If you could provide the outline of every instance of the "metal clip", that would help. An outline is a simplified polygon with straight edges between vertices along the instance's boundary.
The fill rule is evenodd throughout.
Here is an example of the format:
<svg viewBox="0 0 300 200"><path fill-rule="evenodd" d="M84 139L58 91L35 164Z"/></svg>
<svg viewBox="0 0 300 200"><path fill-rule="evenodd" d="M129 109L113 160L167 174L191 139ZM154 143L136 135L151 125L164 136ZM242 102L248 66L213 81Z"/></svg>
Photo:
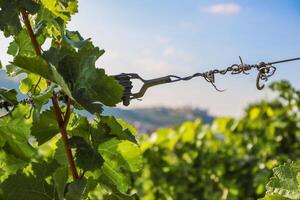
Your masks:
<svg viewBox="0 0 300 200"><path fill-rule="evenodd" d="M114 76L124 88L125 89L123 97L122 96L123 104L124 106L128 106L130 104L130 100L135 99L137 99L143 97L148 88L158 85L167 83L171 83L172 81L171 77L167 76L159 78L147 80L144 79L137 74L135 73L122 73L122 74ZM133 88L131 79L137 79L143 82L143 84L139 92L134 93L133 94L131 90Z"/></svg>

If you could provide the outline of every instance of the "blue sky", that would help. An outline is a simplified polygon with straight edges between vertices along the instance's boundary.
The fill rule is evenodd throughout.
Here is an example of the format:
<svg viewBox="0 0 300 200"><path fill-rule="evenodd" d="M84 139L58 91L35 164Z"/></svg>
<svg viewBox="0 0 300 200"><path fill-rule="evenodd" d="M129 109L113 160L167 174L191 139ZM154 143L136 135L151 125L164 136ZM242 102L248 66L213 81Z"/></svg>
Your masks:
<svg viewBox="0 0 300 200"><path fill-rule="evenodd" d="M106 54L98 60L97 65L106 69L109 74L117 74L123 72L135 72L146 78L153 78L169 74L188 75L192 73L205 71L216 67L222 68L238 62L238 56L242 56L245 63L256 63L262 61L269 61L300 56L300 0L279 0L275 1L267 0L220 1L208 0L201 1L195 0L163 0L159 1L147 0L129 0L125 1L99 0L80 0L79 13L74 16L73 20L69 25L70 29L79 30L84 37L91 37L95 44L106 50ZM216 91L202 79L154 87L147 92L142 101L133 101L131 107L143 107L163 105L172 107L181 106L190 106L206 108L213 114L239 116L247 104L258 100L272 98L267 90L257 91L255 87L256 72L254 70L250 76L236 76L216 77L217 85L228 90L222 93ZM278 65L278 71L271 80L289 79L295 87L300 88L299 74L300 70L300 62ZM4 54L8 41L0 37L0 55ZM1 60L9 59L4 56Z"/></svg>

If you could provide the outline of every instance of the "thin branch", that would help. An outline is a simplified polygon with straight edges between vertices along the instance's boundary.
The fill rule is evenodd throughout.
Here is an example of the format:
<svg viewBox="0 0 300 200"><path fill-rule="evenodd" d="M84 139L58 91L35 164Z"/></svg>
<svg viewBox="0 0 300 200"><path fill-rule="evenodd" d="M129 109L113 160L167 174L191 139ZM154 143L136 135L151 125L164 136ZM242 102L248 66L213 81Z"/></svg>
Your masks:
<svg viewBox="0 0 300 200"><path fill-rule="evenodd" d="M39 79L35 85L33 91L34 96L36 93L37 88L38 88L40 83L42 79L42 77L39 77Z"/></svg>
<svg viewBox="0 0 300 200"><path fill-rule="evenodd" d="M66 128L69 121L71 112L70 113L71 109L71 100L68 96L67 98L67 107L65 115L63 121L64 119L63 126L65 128Z"/></svg>
<svg viewBox="0 0 300 200"><path fill-rule="evenodd" d="M70 169L74 180L79 178L79 177L74 160L71 150L69 147L68 140L68 136L66 128L68 122L70 113L70 103L68 103L67 107L68 115L66 115L65 119L68 119L68 120L64 120L62 116L62 112L59 105L56 95L53 92L53 96L51 98L54 107L58 125L60 129L61 134L64 145L65 151L67 156ZM29 20L27 11L24 9L22 9L21 12L22 17L28 33L37 56L41 56L41 48L37 40L32 28ZM47 81L48 86L52 83L48 80ZM69 96L68 99L70 99ZM70 102L70 100L67 101Z"/></svg>

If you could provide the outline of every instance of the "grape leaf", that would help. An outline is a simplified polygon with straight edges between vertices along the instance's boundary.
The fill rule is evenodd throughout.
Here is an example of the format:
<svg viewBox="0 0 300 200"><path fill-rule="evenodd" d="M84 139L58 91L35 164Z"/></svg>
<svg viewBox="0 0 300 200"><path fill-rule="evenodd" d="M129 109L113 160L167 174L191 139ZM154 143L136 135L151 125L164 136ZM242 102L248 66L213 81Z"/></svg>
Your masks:
<svg viewBox="0 0 300 200"><path fill-rule="evenodd" d="M27 29L23 29L18 35L14 37L14 39L9 45L7 52L10 55L14 56L21 55L25 56L27 55L34 56L36 53L34 48L31 42L31 40L26 30ZM45 39L45 37L41 36L37 37L38 42L41 46L44 43Z"/></svg>
<svg viewBox="0 0 300 200"><path fill-rule="evenodd" d="M66 195L66 200L81 200L87 186L87 180L85 178L81 178L74 181L68 185Z"/></svg>
<svg viewBox="0 0 300 200"><path fill-rule="evenodd" d="M39 24L43 24L43 26L45 26L42 30L42 35L52 38L56 41L60 39L61 37L61 27L65 26L64 21L59 18L58 18L48 9L43 6L42 5L37 14L36 22Z"/></svg>
<svg viewBox="0 0 300 200"><path fill-rule="evenodd" d="M104 160L103 159L101 155L81 137L77 136L73 136L73 137L68 140L70 141L68 141L71 148L76 148L76 154L75 154L77 166L81 168L85 171L93 171L97 169L101 168L102 165Z"/></svg>
<svg viewBox="0 0 300 200"><path fill-rule="evenodd" d="M56 144L57 148L55 150L54 158L59 164L63 166L68 164L67 158L64 147L64 144L62 140L58 140Z"/></svg>
<svg viewBox="0 0 300 200"><path fill-rule="evenodd" d="M72 15L78 12L78 1L76 0L51 0L53 1L45 0L41 0L41 2L44 8L48 9L55 17L59 17L60 18L66 22L70 20Z"/></svg>
<svg viewBox="0 0 300 200"><path fill-rule="evenodd" d="M17 174L9 176L1 185L0 183L0 198L7 200L29 200L27 199L34 200L42 200L57 199L56 194L52 191L56 191L53 185L45 180L44 177L36 177L33 175L26 175L19 171ZM48 171L48 169L44 167L45 171Z"/></svg>
<svg viewBox="0 0 300 200"><path fill-rule="evenodd" d="M19 158L27 160L31 158L34 153L35 155L36 151L29 143L28 140L30 136L31 119L25 119L25 116L29 113L30 107L29 105L21 105L19 104L10 114L0 118L0 148L6 143L5 147L7 151Z"/></svg>
<svg viewBox="0 0 300 200"><path fill-rule="evenodd" d="M7 66L6 64L6 74L9 76L14 77L22 73L24 73L24 70L12 64L8 64Z"/></svg>
<svg viewBox="0 0 300 200"><path fill-rule="evenodd" d="M30 162L33 175L37 178L47 178L52 176L52 175L56 170L59 166L59 163L55 160L50 161L52 162L48 162L41 160L38 161L40 162Z"/></svg>
<svg viewBox="0 0 300 200"><path fill-rule="evenodd" d="M66 185L67 185L68 177L69 174L68 171L69 170L67 166L66 166L58 168L55 172L54 171L53 178L54 182L57 193L60 200L64 200L64 196Z"/></svg>
<svg viewBox="0 0 300 200"><path fill-rule="evenodd" d="M34 103L37 110L40 111L43 105L47 104L49 100L53 95L54 90L56 87L56 85L52 83L51 82L50 86L47 87L43 92L33 96L32 99Z"/></svg>
<svg viewBox="0 0 300 200"><path fill-rule="evenodd" d="M59 128L57 124L55 112L53 107L50 108L50 109L43 112L42 113L37 121L35 120L33 121L31 129L31 133L36 139L39 144L40 145L46 142L60 132Z"/></svg>
<svg viewBox="0 0 300 200"><path fill-rule="evenodd" d="M130 179L124 170L131 172L138 172L142 167L142 158L141 153L139 147L135 144L131 142L124 140L120 140L113 138L99 145L98 150L103 157L105 161L103 166L101 170L102 170L104 176L109 180L122 192L126 192L130 186Z"/></svg>
<svg viewBox="0 0 300 200"><path fill-rule="evenodd" d="M92 123L92 128L90 129L93 145L96 147L104 140L110 139L114 137L121 140L127 140L137 144L137 142L133 134L136 130L132 127L128 126L125 122L120 120L116 120L113 116L100 116L98 115Z"/></svg>
<svg viewBox="0 0 300 200"><path fill-rule="evenodd" d="M138 135L136 134L138 133L134 126L126 122L120 118L118 118L117 121L122 127L123 129L123 131L129 131L132 136Z"/></svg>
<svg viewBox="0 0 300 200"><path fill-rule="evenodd" d="M43 30L43 35L52 37L55 41L60 41L63 36L63 34L61 30L65 28L67 23L71 18L71 15L76 13L78 10L78 4L77 0L56 0L50 1L46 0L42 0L41 3L41 7L37 15L36 22L39 24L44 24L42 25L46 27Z"/></svg>
<svg viewBox="0 0 300 200"><path fill-rule="evenodd" d="M132 172L138 172L142 167L142 158L140 150L137 144L124 140L119 140L115 138L113 138L99 145L98 151L102 154L105 160L106 161L112 159L117 159L119 166Z"/></svg>
<svg viewBox="0 0 300 200"><path fill-rule="evenodd" d="M33 162L28 165L27 170L22 170L24 171L19 170L17 174L9 176L0 186L0 199L15 200L15 199L22 200L26 200L30 199L36 200L57 199L57 194L56 194L52 179L47 179L52 177L52 173L57 169L58 165L56 161L53 161L49 163L42 161L38 163Z"/></svg>
<svg viewBox="0 0 300 200"><path fill-rule="evenodd" d="M272 195L278 195L278 196L290 199L297 200L295 199L300 199L300 191L299 187L300 183L299 175L300 169L300 162L295 162L297 163L286 163L273 169L274 174L273 177L271 177L269 182L266 187L267 189L267 194Z"/></svg>
<svg viewBox="0 0 300 200"><path fill-rule="evenodd" d="M17 66L23 69L27 70L31 72L39 75L43 77L48 80L50 80L59 85L60 85L67 95L71 96L71 92L70 92L69 88L63 79L63 78L57 71L53 65L48 65L46 61L43 58L35 56L16 56L13 63Z"/></svg>
<svg viewBox="0 0 300 200"><path fill-rule="evenodd" d="M37 12L39 8L38 4L31 0L1 0L0 3L0 28L4 33L4 37L8 37L11 35L17 35L22 29L22 27L19 18L19 13L21 8L22 8L26 9L29 13L33 14Z"/></svg>
<svg viewBox="0 0 300 200"><path fill-rule="evenodd" d="M71 31L65 30L63 36L64 37L64 41L70 45L75 48L80 48L84 47L88 43L90 39L88 39L84 40L82 36L80 35L78 31Z"/></svg>
<svg viewBox="0 0 300 200"><path fill-rule="evenodd" d="M102 181L101 184L102 184L109 188L110 191L109 194L105 194L103 197L104 200L137 200L139 199L137 195L135 194L130 195L125 193L120 192L116 187L117 186Z"/></svg>
<svg viewBox="0 0 300 200"><path fill-rule="evenodd" d="M8 102L12 105L16 105L18 104L17 97L17 91L13 89L7 90L9 89L1 88L0 89L0 100L3 100Z"/></svg>
<svg viewBox="0 0 300 200"><path fill-rule="evenodd" d="M41 79L40 81L40 76L37 75L32 73L28 73L27 76L27 77L20 81L19 89L21 93L26 94L29 92L30 92L33 94L38 94L43 91L47 88L47 84L45 79ZM36 84L38 83L39 83L37 87Z"/></svg>
<svg viewBox="0 0 300 200"><path fill-rule="evenodd" d="M282 197L283 196L277 195L268 195L264 197L259 199L260 200L290 200L290 199Z"/></svg>
<svg viewBox="0 0 300 200"><path fill-rule="evenodd" d="M99 50L99 48L93 46L91 42L87 42L86 45L79 49L78 52L74 51L67 50L66 48L57 49L53 48L46 52L45 53L45 58L56 67L58 71L63 77L72 92L72 95L77 102L92 114L101 111L102 107L101 103L108 106L114 106L121 101L123 93L123 89L121 85L112 77L106 76L104 69L99 69L95 67L95 62L104 52L103 50Z"/></svg>
<svg viewBox="0 0 300 200"><path fill-rule="evenodd" d="M131 180L129 174L125 172L121 169L117 160L112 160L108 161L105 161L101 169L101 174L99 178L108 183L115 185L120 192L127 192L128 190L131 186Z"/></svg>
<svg viewBox="0 0 300 200"><path fill-rule="evenodd" d="M108 131L109 134L117 137L118 139L123 140L128 140L137 144L137 142L134 136L130 130L130 128L127 128L124 122L116 120L116 118L112 116L99 116L100 120L100 124L105 124L109 130ZM121 122L123 125L123 126L120 124ZM131 130L133 130L131 126ZM124 129L123 127L124 125Z"/></svg>
<svg viewBox="0 0 300 200"><path fill-rule="evenodd" d="M14 174L20 169L24 167L27 164L24 161L19 159L14 156L7 153L3 151L0 151L0 182L3 182L9 175Z"/></svg>
<svg viewBox="0 0 300 200"><path fill-rule="evenodd" d="M85 117L77 115L73 115L73 117L71 117L69 122L67 128L69 135L75 136L79 136L85 139L85 141L89 141L91 129L88 119Z"/></svg>
<svg viewBox="0 0 300 200"><path fill-rule="evenodd" d="M45 58L52 64L48 65L46 61L39 57L31 57L17 56L12 64L14 64L33 73L39 74L41 76L60 85L65 92L79 103L83 107L92 114L98 112L102 111L102 103L108 106L115 106L119 101L120 103L123 93L123 88L114 78L106 75L103 69L97 69L95 66L95 62L102 53L99 49L94 47L90 42L89 44L82 48L78 52L72 51L67 55L68 50L51 48L49 51L45 53Z"/></svg>

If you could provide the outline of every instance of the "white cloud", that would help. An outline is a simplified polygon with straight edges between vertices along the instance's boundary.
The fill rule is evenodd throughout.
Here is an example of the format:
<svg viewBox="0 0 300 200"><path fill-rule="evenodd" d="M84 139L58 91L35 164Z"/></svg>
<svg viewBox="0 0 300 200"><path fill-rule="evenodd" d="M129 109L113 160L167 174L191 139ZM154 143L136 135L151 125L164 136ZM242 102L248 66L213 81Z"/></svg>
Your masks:
<svg viewBox="0 0 300 200"><path fill-rule="evenodd" d="M150 74L149 73L154 76L163 74L176 70L176 68L179 66L176 66L170 63L163 59L159 59L151 57L142 57L144 58L139 58L133 61L133 65L137 66L143 69L143 70L146 74Z"/></svg>
<svg viewBox="0 0 300 200"><path fill-rule="evenodd" d="M175 54L176 53L176 49L172 47L168 47L163 50L163 55L166 56L171 56Z"/></svg>
<svg viewBox="0 0 300 200"><path fill-rule="evenodd" d="M169 37L160 35L156 35L155 38L154 38L157 43L162 44L168 44L171 40Z"/></svg>
<svg viewBox="0 0 300 200"><path fill-rule="evenodd" d="M203 8L203 11L213 14L220 14L231 15L239 13L241 10L241 9L240 5L233 3L226 3L222 4L214 4Z"/></svg>
<svg viewBox="0 0 300 200"><path fill-rule="evenodd" d="M180 29L189 30L195 27L196 26L193 22L187 21L180 21L178 24L178 26Z"/></svg>

